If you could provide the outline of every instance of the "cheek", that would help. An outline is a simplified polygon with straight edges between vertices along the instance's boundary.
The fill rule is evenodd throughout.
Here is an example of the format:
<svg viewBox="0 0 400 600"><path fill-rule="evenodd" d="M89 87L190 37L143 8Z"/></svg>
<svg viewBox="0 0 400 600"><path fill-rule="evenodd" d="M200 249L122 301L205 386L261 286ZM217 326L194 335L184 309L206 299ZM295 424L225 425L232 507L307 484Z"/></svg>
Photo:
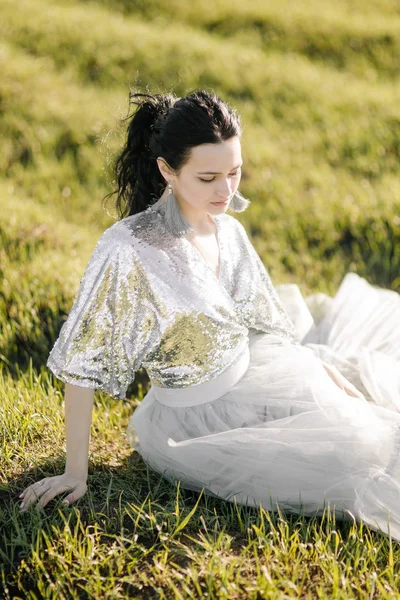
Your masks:
<svg viewBox="0 0 400 600"><path fill-rule="evenodd" d="M191 184L191 188L193 192L197 197L202 198L207 197L211 194L213 193L213 183L204 183L199 180L194 180Z"/></svg>
<svg viewBox="0 0 400 600"><path fill-rule="evenodd" d="M192 181L188 183L188 187L187 188L193 198L201 198L208 194L207 186L201 182L197 180L192 180Z"/></svg>
<svg viewBox="0 0 400 600"><path fill-rule="evenodd" d="M211 196L213 195L213 191L212 184L205 184L198 180L191 180L185 182L184 190L182 190L187 201L194 206L200 205Z"/></svg>

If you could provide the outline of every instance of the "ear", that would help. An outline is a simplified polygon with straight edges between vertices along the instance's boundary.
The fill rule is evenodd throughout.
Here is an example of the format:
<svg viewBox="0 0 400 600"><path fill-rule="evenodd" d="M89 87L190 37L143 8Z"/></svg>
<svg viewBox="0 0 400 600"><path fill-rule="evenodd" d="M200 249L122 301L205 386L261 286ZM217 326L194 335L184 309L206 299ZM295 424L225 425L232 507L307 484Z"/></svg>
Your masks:
<svg viewBox="0 0 400 600"><path fill-rule="evenodd" d="M158 156L157 160L157 164L160 171L167 184L170 181L174 174L173 171L164 158Z"/></svg>

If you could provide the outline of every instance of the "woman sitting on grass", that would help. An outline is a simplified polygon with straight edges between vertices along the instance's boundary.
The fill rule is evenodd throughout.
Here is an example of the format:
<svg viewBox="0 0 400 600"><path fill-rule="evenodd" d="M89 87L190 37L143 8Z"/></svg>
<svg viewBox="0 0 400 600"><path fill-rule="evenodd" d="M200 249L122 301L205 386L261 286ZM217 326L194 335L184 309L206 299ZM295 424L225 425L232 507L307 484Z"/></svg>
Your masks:
<svg viewBox="0 0 400 600"><path fill-rule="evenodd" d="M355 517L384 532L400 540L400 373L400 297L396 292L377 288L355 274L347 273L321 321L304 334L303 322L288 316L308 312L303 298L283 305L243 226L226 211L244 211L250 203L238 191L242 167L240 118L237 112L214 94L199 90L177 100L173 95L132 94L135 110L129 119L126 144L116 162L117 206L122 218L104 232L92 253L74 304L46 364L57 377L66 382L65 399L67 454L65 473L31 484L22 494L24 511L37 500L41 508L57 495L69 491L64 501L71 504L87 492L89 434L95 388L122 399L141 365L148 371L151 387L132 416L127 431L130 442L151 468L189 489L200 490L230 501L309 515L321 514L328 503L341 518Z"/></svg>

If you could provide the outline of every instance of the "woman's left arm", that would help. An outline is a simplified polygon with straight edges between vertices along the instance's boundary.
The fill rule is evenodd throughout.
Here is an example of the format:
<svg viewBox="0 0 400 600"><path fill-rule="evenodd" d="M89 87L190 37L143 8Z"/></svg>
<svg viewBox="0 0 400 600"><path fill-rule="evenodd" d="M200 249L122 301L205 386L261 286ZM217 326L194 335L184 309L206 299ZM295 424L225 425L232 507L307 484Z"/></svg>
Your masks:
<svg viewBox="0 0 400 600"><path fill-rule="evenodd" d="M366 400L364 395L349 381L345 378L339 370L333 365L321 361L326 371L333 381L344 391L349 395L353 397L357 397L361 399Z"/></svg>

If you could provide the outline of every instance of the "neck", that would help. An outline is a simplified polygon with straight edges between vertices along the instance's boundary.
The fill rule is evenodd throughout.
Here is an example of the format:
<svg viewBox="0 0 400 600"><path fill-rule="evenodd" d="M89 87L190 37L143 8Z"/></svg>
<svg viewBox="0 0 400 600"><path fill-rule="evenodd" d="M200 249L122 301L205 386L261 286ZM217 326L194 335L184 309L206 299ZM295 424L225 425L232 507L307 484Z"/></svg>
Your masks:
<svg viewBox="0 0 400 600"><path fill-rule="evenodd" d="M175 194L181 213L186 220L193 228L195 234L207 234L215 232L215 223L213 217L208 212L195 209L190 205ZM162 195L162 197L169 195L166 189Z"/></svg>
<svg viewBox="0 0 400 600"><path fill-rule="evenodd" d="M204 211L196 210L178 201L180 210L183 216L186 220L194 229L194 233L203 234L213 233L215 228L215 224L213 219L210 214Z"/></svg>

